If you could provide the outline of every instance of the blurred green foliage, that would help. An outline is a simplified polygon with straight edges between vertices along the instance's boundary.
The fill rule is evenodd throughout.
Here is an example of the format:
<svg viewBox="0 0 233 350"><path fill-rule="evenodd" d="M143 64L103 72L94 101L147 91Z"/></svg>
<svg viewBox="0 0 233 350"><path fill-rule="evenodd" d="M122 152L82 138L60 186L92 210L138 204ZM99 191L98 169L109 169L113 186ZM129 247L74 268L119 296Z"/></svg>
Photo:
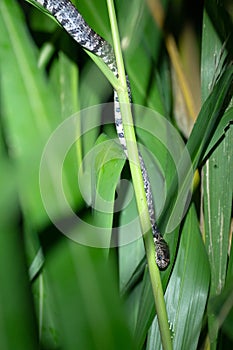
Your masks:
<svg viewBox="0 0 233 350"><path fill-rule="evenodd" d="M82 134L82 130L88 130L70 148L62 165L61 175L63 188L68 204L84 224L73 228L84 238L86 224L103 227L114 248L98 248L81 245L65 237L51 222L41 199L39 176L41 157L47 141L56 128L77 111L112 99L112 88L104 76L87 56L54 21L34 7L24 2L1 0L0 5L0 156L1 160L0 233L0 348L4 350L19 349L161 349L160 338L148 273L141 239L116 248L118 242L111 235L111 228L126 224L138 215L131 187L119 183L119 176L129 180L130 175L120 147L114 140L116 136L112 119L101 126L103 114L87 109L85 118L78 118L73 131ZM172 259L168 270L161 273L174 349L231 349L233 344L232 320L233 308L233 251L230 245L232 232L233 148L232 122L233 118L232 93L233 72L232 65L232 8L230 2L221 3L207 0L203 8L199 6L197 21L194 26L181 0L172 5L164 1L169 25L173 16L179 23L179 30L176 34L182 52L185 48L180 40L190 23L195 35L188 38L198 51L200 60L193 55L193 61L183 62L191 81L200 81L201 109L191 133L185 140L192 162L193 170L200 169L201 181L196 186L187 213L179 226L171 233L166 232L166 224L170 215L176 189L174 167L168 164L169 155L164 154L162 177L168 187L166 200L158 221L168 241ZM174 109L175 103L174 84L168 56L165 49L163 37L151 15L144 0L116 1L116 5L126 67L131 82L133 102L149 107L171 122L179 130ZM83 15L93 28L111 42L107 10L104 0L76 2ZM48 163L48 171L45 183L49 205L57 219L69 223L65 205L60 199L57 189L56 158ZM144 144L155 156L160 146L152 142L150 135L141 135ZM119 187L124 195L122 208L112 215ZM106 200L107 213L91 209L93 204L98 204L99 196ZM190 65L200 65L200 72L191 74ZM58 149L71 136L66 134L59 142ZM88 119L95 127L88 129ZM95 159L87 156L94 150ZM156 184L153 180L153 187L156 195ZM136 231L141 232L137 222ZM155 196L155 205L160 206ZM157 128L151 121L151 128ZM184 172L184 181L188 175ZM111 157L111 161L103 164Z"/></svg>

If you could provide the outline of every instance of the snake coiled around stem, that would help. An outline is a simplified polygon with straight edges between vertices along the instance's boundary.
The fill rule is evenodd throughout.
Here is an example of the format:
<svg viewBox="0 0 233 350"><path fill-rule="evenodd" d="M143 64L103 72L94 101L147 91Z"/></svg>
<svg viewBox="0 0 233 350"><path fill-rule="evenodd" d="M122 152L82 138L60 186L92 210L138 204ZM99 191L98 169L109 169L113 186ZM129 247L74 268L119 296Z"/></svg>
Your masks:
<svg viewBox="0 0 233 350"><path fill-rule="evenodd" d="M112 46L100 36L89 26L75 7L69 0L37 0L35 1L44 7L47 11L55 17L55 18L68 33L71 37L83 47L102 59L107 66L109 67L116 77L118 77L118 72L114 52ZM155 257L157 265L161 269L165 269L169 263L169 250L167 244L161 235L156 222L151 186L145 164L140 153L139 154L139 158L148 208L154 241L156 250ZM127 157L128 155L120 109L120 106L116 90L114 92L115 114L115 124L119 140ZM128 90L130 99L131 101L130 85L127 77Z"/></svg>

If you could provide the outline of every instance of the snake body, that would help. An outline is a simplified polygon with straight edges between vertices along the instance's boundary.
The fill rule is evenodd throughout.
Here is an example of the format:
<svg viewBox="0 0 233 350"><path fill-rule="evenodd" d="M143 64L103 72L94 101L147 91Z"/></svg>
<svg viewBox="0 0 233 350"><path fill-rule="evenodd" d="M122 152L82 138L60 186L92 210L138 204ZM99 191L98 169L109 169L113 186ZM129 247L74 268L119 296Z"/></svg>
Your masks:
<svg viewBox="0 0 233 350"><path fill-rule="evenodd" d="M47 11L55 17L55 18L75 41L79 43L83 47L101 58L105 63L109 67L116 77L118 76L117 66L113 49L111 45L93 30L86 22L73 4L68 0L37 0L35 1L44 7ZM139 158L148 208L154 241L156 250L155 257L157 265L161 269L165 269L169 263L169 250L167 244L160 234L155 217L154 206L150 181L143 159L139 152ZM114 90L115 116L115 123L118 136L120 142L127 157L128 155L121 115L119 102L117 92ZM128 90L129 96L131 101L130 85L127 77Z"/></svg>

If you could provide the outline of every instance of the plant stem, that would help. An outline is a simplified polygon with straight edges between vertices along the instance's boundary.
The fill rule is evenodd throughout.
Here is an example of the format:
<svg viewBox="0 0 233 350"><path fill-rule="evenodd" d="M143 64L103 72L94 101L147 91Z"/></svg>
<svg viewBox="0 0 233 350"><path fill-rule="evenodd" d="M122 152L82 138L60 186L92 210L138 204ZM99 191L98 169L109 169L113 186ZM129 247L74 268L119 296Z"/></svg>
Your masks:
<svg viewBox="0 0 233 350"><path fill-rule="evenodd" d="M118 94L124 131L128 153L129 162L136 199L138 209L141 228L143 235L144 242L148 264L149 271L155 303L163 348L164 349L168 350L172 349L172 344L169 327L161 280L160 277L160 273L155 261L155 252L154 243L152 237L151 227L143 181L138 154L136 139L134 131L133 122L126 80L125 71L122 55L119 35L113 0L107 0L108 9L112 33L114 50L117 64L119 79L119 84L116 88Z"/></svg>

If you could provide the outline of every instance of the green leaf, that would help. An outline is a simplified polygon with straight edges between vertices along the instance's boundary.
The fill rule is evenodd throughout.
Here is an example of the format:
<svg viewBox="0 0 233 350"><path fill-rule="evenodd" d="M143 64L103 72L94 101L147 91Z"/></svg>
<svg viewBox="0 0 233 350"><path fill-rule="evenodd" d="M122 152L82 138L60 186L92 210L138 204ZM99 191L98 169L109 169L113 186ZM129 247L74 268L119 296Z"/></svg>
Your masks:
<svg viewBox="0 0 233 350"><path fill-rule="evenodd" d="M210 275L207 256L205 250L199 230L199 224L194 207L192 205L185 220L181 236L178 253L173 272L166 290L165 297L173 344L174 349L196 349L202 325L202 321L208 296L209 280ZM160 349L160 337L156 318L154 319L147 343L147 349Z"/></svg>
<svg viewBox="0 0 233 350"><path fill-rule="evenodd" d="M154 299L151 286L150 277L148 272L148 268L146 266L145 272L143 278L142 286L142 290L140 298L139 311L138 310L137 322L135 332L135 338L137 346L137 349L141 349L144 343L148 333L148 331L150 327L155 314L155 308Z"/></svg>
<svg viewBox="0 0 233 350"><path fill-rule="evenodd" d="M109 95L112 94L112 87L103 75L99 68L90 61L88 61L82 71L80 75L80 90L79 88L80 96L80 101L81 109L93 106L101 103L105 103L109 99ZM101 119L101 113L95 113L93 114L91 109L89 113L86 109L86 113L92 114L93 122L98 126L90 130L86 133L82 135L82 139L83 149L84 155L88 153L93 147L99 134L99 129L102 124ZM85 129L86 118L81 119ZM95 79L92 78L95 77Z"/></svg>
<svg viewBox="0 0 233 350"><path fill-rule="evenodd" d="M29 279L24 249L24 243L23 236L16 227L19 219L18 206L18 198L15 183L15 170L10 161L4 154L2 147L2 138L0 138L0 160L1 164L0 183L0 190L1 194L0 199L1 218L0 223L0 279L1 283L0 294L0 349L36 349L38 345L37 325Z"/></svg>
<svg viewBox="0 0 233 350"><path fill-rule="evenodd" d="M122 193L121 209L119 217L119 247L118 251L119 261L119 272L120 288L123 295L131 290L143 276L145 265L145 259L142 260L145 254L145 250L142 237L141 236L141 231L136 202L135 196L132 183L128 178L128 174L124 171L119 188L119 193ZM137 271L133 272L139 263L140 265ZM128 242L125 238L127 234Z"/></svg>
<svg viewBox="0 0 233 350"><path fill-rule="evenodd" d="M200 113L187 143L187 148L190 154L193 164L194 170L201 160L203 153L206 149L209 142L224 112L230 101L231 96L233 87L233 67L230 67L224 72L219 80L214 87L212 92L203 105Z"/></svg>
<svg viewBox="0 0 233 350"><path fill-rule="evenodd" d="M60 108L59 117L61 118L60 122L73 116L80 110L78 90L79 80L79 73L77 65L64 53L61 51L57 60L53 64L52 71L49 77L53 86L54 90L56 85L56 95L54 95L54 100L56 99ZM83 152L82 138L77 136L82 135L82 123L83 119L77 117L76 124L76 129L77 139L73 147L69 149L63 163L63 184L66 195L71 205L77 209L78 205L80 207L83 203L79 187L75 187L76 191L75 192L73 184L76 183L78 170L82 166Z"/></svg>
<svg viewBox="0 0 233 350"><path fill-rule="evenodd" d="M228 258L228 251L229 233L231 218L231 212L233 188L233 156L232 152L233 146L233 127L231 126L227 132L225 137L210 157L205 166L203 178L204 200L205 239L205 243L209 258L211 269L211 295L219 294L221 291L225 283L227 262Z"/></svg>
<svg viewBox="0 0 233 350"><path fill-rule="evenodd" d="M213 23L208 15L207 11L204 9L203 22L202 42L201 61L201 68L202 66L201 75L201 83L202 101L204 102L212 90L214 85L218 78L221 74L223 70L227 54L225 49L223 40L221 40L216 30L216 26L219 21ZM213 12L217 13L217 4L214 0L212 7L213 7ZM208 6L209 1L206 1L207 5L210 10L210 6ZM223 20L220 16L220 22Z"/></svg>
<svg viewBox="0 0 233 350"><path fill-rule="evenodd" d="M108 15L107 9L106 2L105 0L90 0L87 2L80 2L76 0L74 2L74 3L86 21L90 26L92 28L100 35L104 37L106 41L111 42L111 33Z"/></svg>
<svg viewBox="0 0 233 350"><path fill-rule="evenodd" d="M140 304L140 298L142 291L142 282L135 286L135 287L127 296L124 301L124 307L127 317L127 324L128 322L130 328L131 334L134 334L137 320L138 311ZM135 337L134 339L134 343L136 344Z"/></svg>
<svg viewBox="0 0 233 350"><path fill-rule="evenodd" d="M60 344L65 349L115 349L117 350L122 348L133 349L131 337L118 293L113 263L110 259L107 264L102 250L92 249L78 245L66 239L62 239L59 244L50 251L46 256L46 276L49 280L50 296L50 302L53 307L56 324L59 331Z"/></svg>
<svg viewBox="0 0 233 350"><path fill-rule="evenodd" d="M225 286L220 295L211 298L209 302L209 312L214 318L215 323L214 324L214 328L217 330L223 329L221 330L225 333L226 333L231 340L233 340L232 328L233 312L233 281L231 280L229 284Z"/></svg>
<svg viewBox="0 0 233 350"><path fill-rule="evenodd" d="M207 0L205 2L205 10L214 27L215 35L217 35L223 44L224 43L229 54L232 57L233 48L232 33L233 26L231 13L228 8L226 4L217 1ZM215 41L216 37L211 36L209 31L211 30L209 25L205 26L208 23L204 21L203 30L206 30L207 36L207 41L209 37L209 43L206 42L202 44L207 44L207 48L212 46L212 50L215 45ZM217 62L214 59L211 65ZM204 47L201 48L205 51ZM209 69L208 65L206 68ZM214 40L212 43L212 38Z"/></svg>
<svg viewBox="0 0 233 350"><path fill-rule="evenodd" d="M232 152L232 125L230 124L232 119L232 108L229 109L218 122L213 130L213 135L205 156L209 156L203 169L203 202L205 237L205 243L209 258L211 273L211 282L210 297L220 294L225 284L228 256L228 246L230 222L231 218L232 196L233 189L232 164L233 157ZM225 69L228 52L227 50L229 38L226 28L231 26L222 14L217 22L212 20L224 10L219 8L218 4L214 2L210 7L210 1L206 1L207 9L204 14L203 23L202 58L201 62L202 66L202 95L204 100L211 93L213 84L224 71L224 76L232 74ZM210 298L208 305L208 327L211 350L217 349L217 344L219 328L217 325L218 322L212 310L212 303ZM229 92L229 100L231 97L231 89ZM211 153L207 154L208 150ZM223 91L223 88L219 88Z"/></svg>
<svg viewBox="0 0 233 350"><path fill-rule="evenodd" d="M213 149L222 138L225 137L227 130L230 126L232 122L233 118L233 109L231 106L224 114L219 123L208 146L204 156L205 159L207 156Z"/></svg>
<svg viewBox="0 0 233 350"><path fill-rule="evenodd" d="M163 98L163 93L159 86L159 76L161 68L160 66L158 69L161 52L161 44L162 34L158 29L151 15L145 2L140 0L135 0L130 5L123 2L119 2L119 10L120 31L122 34L122 44L125 57L127 74L128 74L131 82L133 102L136 104L145 105L157 111L162 114L165 114L165 106ZM126 11L130 13L130 19L126 19L125 14Z"/></svg>
<svg viewBox="0 0 233 350"><path fill-rule="evenodd" d="M110 139L105 135L100 135L96 143L96 147L93 149L94 153L92 157L93 171L92 177L95 181L92 186L93 191L92 196L93 196L94 220L95 225L103 228L103 231L109 232L105 247L109 247L111 243L111 238L113 222L114 206L118 202L114 202L117 185L119 181L121 172L123 168L125 160L125 157L121 148L117 143ZM113 229L113 241L114 243L116 238ZM116 240L115 246L118 240Z"/></svg>
<svg viewBox="0 0 233 350"><path fill-rule="evenodd" d="M229 254L229 260L227 268L226 285L228 285L233 279L233 246L231 243Z"/></svg>
<svg viewBox="0 0 233 350"><path fill-rule="evenodd" d="M178 172L181 174L180 180L181 184L180 193L182 194L190 185L190 177L194 171L201 162L206 149L221 118L229 102L231 95L230 96L233 86L233 67L231 67L223 73L223 74L207 99L204 103L186 145L186 148L177 165ZM159 219L159 223L168 223L172 212L174 209L171 204L174 199L174 194L176 193L178 184L177 181L177 177L174 176L174 178L168 191L165 204L163 208L163 211ZM192 163L192 167L187 157L187 152L189 153ZM179 203L178 199L175 204Z"/></svg>
<svg viewBox="0 0 233 350"><path fill-rule="evenodd" d="M40 157L44 144L51 130L51 120L50 116L56 115L56 108L53 102L52 93L48 88L43 73L38 69L36 59L37 53L35 48L25 29L25 23L16 2L3 0L0 4L0 29L2 34L0 38L1 88L3 111L5 122L8 145L12 151L12 155L16 161L17 166L16 169L17 173L18 189L24 212L28 214L34 222L38 224L47 217L43 208L40 196L38 173Z"/></svg>

